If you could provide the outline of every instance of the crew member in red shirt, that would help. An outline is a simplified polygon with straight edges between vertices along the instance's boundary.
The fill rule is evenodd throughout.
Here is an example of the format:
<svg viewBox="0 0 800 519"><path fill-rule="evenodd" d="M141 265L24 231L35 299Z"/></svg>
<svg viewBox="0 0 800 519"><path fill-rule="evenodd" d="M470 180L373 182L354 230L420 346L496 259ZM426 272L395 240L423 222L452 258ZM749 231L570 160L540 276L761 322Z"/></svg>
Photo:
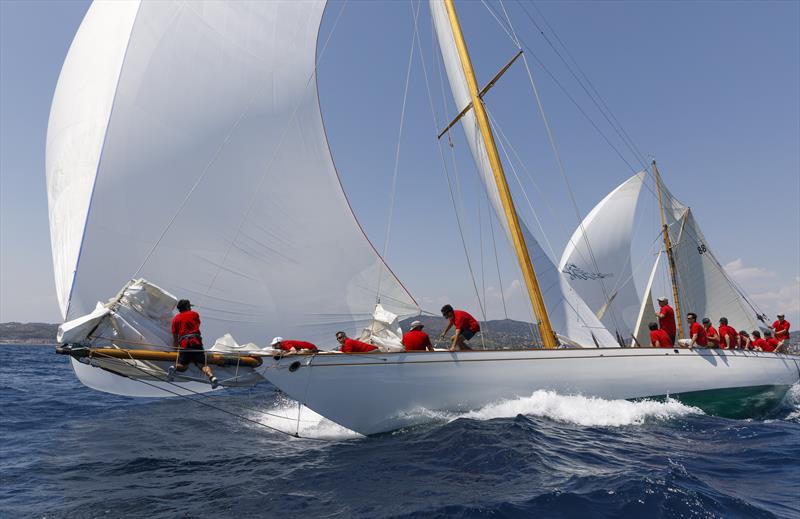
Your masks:
<svg viewBox="0 0 800 519"><path fill-rule="evenodd" d="M691 312L687 314L687 320L690 327L689 334L691 339L682 340L681 344L689 347L693 347L696 345L703 347L707 347L708 342L706 337L705 330L701 324L697 322L697 315Z"/></svg>
<svg viewBox="0 0 800 519"><path fill-rule="evenodd" d="M752 350L752 342L749 333L742 329L739 333L739 348L745 350Z"/></svg>
<svg viewBox="0 0 800 519"><path fill-rule="evenodd" d="M270 344L274 349L278 349L290 353L297 353L304 351L317 352L318 350L317 346L311 343L302 341L292 340L286 340L281 337L275 337Z"/></svg>
<svg viewBox="0 0 800 519"><path fill-rule="evenodd" d="M722 316L719 320L719 325L720 347L723 349L736 349L738 336L736 330L728 325L728 319Z"/></svg>
<svg viewBox="0 0 800 519"><path fill-rule="evenodd" d="M769 346L766 340L761 337L761 332L755 329L752 333L752 346L754 350L761 351L766 351L764 348Z"/></svg>
<svg viewBox="0 0 800 519"><path fill-rule="evenodd" d="M705 331L708 344L707 347L710 348L719 348L720 344L720 336L718 332L711 324L711 320L706 317L702 321Z"/></svg>
<svg viewBox="0 0 800 519"><path fill-rule="evenodd" d="M675 344L676 332L676 325L674 311L668 304L668 299L662 296L657 300L660 307L659 311L656 315L658 319L659 328L665 331L669 336L672 344Z"/></svg>
<svg viewBox="0 0 800 519"><path fill-rule="evenodd" d="M771 331L764 331L766 345L762 347L763 351L768 352L773 352L777 349L779 345L779 341L774 338Z"/></svg>
<svg viewBox="0 0 800 519"><path fill-rule="evenodd" d="M185 372L191 363L195 363L208 378L213 388L218 387L218 381L207 364L200 328L201 321L198 313L192 310L192 306L189 300L183 299L176 304L179 313L174 316L171 322L171 330L173 337L173 347L179 351L175 366L170 366L168 373L168 380L172 380L176 372Z"/></svg>
<svg viewBox="0 0 800 519"><path fill-rule="evenodd" d="M778 314L777 316L778 320L774 321L770 327L774 332L776 340L780 342L789 339L789 333L790 323L784 319L784 314Z"/></svg>
<svg viewBox="0 0 800 519"><path fill-rule="evenodd" d="M415 321L411 323L410 330L403 335L402 339L402 343L407 351L434 351L434 348L427 333L421 330L425 326L419 321Z"/></svg>
<svg viewBox="0 0 800 519"><path fill-rule="evenodd" d="M659 329L657 323L651 322L649 325L650 333L651 347L658 348L668 348L673 346L667 333L663 330Z"/></svg>
<svg viewBox="0 0 800 519"><path fill-rule="evenodd" d="M444 338L452 326L456 329L451 341L450 351L463 350L472 350L465 342L469 340L480 331L480 326L473 316L466 312L461 310L454 310L452 306L448 304L441 307L441 312L444 317L449 320L449 324L439 337Z"/></svg>
<svg viewBox="0 0 800 519"><path fill-rule="evenodd" d="M367 353L378 349L376 346L353 339L348 338L343 330L336 333L336 340L341 344L340 351L343 353Z"/></svg>

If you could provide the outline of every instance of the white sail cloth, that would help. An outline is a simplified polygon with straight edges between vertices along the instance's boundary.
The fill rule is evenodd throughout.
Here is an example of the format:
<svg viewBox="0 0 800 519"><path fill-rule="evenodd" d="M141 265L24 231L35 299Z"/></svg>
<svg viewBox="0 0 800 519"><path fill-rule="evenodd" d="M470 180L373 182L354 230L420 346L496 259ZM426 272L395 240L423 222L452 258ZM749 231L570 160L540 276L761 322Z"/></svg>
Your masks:
<svg viewBox="0 0 800 519"><path fill-rule="evenodd" d="M715 325L720 317L726 317L733 328L752 331L764 326L757 319L755 310L747 304L740 293L713 254L689 207L685 207L683 213L669 228L675 262L677 282L685 333L688 333L688 324L685 320L685 313L690 312L696 313L699 319L709 317Z"/></svg>
<svg viewBox="0 0 800 519"><path fill-rule="evenodd" d="M556 332L572 343L586 347L594 347L596 343L603 347L617 347L619 344L581 299L572 289L524 223L520 221L522 230L553 328ZM456 106L462 109L470 103L471 99L445 6L441 0L430 0L430 7L439 45ZM510 232L504 213L484 143L474 114L471 109L462 117L461 122L474 159L483 180L493 207L504 227L507 238L511 241Z"/></svg>
<svg viewBox="0 0 800 519"><path fill-rule="evenodd" d="M639 172L621 184L596 205L574 232L564 251L558 268L567 278L570 284L607 328L628 342L636 334L635 321L641 302L634 283L631 261L631 244L633 236L634 219L645 172Z"/></svg>
<svg viewBox="0 0 800 519"><path fill-rule="evenodd" d="M315 77L317 38L325 2L256 1L130 2L93 3L82 24L63 67L52 105L47 144L47 177L52 245L59 301L66 320L86 313L134 276L144 277L198 306L203 320L203 334L212 339L230 331L238 341L261 343L275 335L331 344L336 329L356 334L370 323L379 285L383 307L399 316L417 313L417 305L372 247L355 219L342 188L329 151L318 100Z"/></svg>

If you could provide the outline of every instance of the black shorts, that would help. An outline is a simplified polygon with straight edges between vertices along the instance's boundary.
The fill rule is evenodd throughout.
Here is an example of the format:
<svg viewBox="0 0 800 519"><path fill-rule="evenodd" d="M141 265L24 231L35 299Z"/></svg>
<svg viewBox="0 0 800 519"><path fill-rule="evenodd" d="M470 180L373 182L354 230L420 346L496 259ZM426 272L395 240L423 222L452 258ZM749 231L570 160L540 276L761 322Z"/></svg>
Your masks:
<svg viewBox="0 0 800 519"><path fill-rule="evenodd" d="M178 363L184 366L188 366L192 363L202 366L206 366L206 359L205 352L202 345L190 345L179 351L178 359Z"/></svg>
<svg viewBox="0 0 800 519"><path fill-rule="evenodd" d="M461 329L460 334L462 338L466 341L470 340L477 332L474 332L468 329Z"/></svg>

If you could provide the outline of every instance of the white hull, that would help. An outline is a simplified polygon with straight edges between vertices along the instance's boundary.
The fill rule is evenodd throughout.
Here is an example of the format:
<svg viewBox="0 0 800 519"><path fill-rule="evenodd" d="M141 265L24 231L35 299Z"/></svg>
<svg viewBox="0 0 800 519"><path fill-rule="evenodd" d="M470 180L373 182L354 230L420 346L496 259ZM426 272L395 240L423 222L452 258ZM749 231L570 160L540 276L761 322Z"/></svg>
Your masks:
<svg viewBox="0 0 800 519"><path fill-rule="evenodd" d="M429 411L464 411L477 409L493 402L529 396L536 390L551 390L561 394L578 394L609 399L628 399L732 388L753 388L763 386L790 386L800 380L800 357L758 352L697 349L599 349L401 353L385 354L327 354L312 356L289 356L264 365L262 375L289 396L336 423L365 435L379 433L425 422Z"/></svg>

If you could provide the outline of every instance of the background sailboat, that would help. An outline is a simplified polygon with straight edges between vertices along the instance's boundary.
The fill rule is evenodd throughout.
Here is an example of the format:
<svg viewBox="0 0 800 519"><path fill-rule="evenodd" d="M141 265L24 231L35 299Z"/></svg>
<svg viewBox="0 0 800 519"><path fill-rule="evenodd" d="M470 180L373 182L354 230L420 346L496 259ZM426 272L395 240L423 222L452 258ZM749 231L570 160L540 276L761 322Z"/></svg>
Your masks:
<svg viewBox="0 0 800 519"><path fill-rule="evenodd" d="M652 200L656 195L642 189L645 172L629 178L597 204L575 231L561 258L560 269L569 278L569 282L610 330L616 330L622 343L629 344L634 336L641 346L649 345L649 338L645 343L648 322L656 321L652 290L660 252L656 257L642 295L637 294L631 260L635 235L634 220L640 198L649 195ZM700 318L709 317L715 325L719 317L726 317L735 328L750 331L765 327L762 314L731 278L713 254L689 207L677 200L663 184L659 176L654 179L663 195L663 212L674 259L675 287L667 286L670 299L677 293L679 304L681 325L685 335L688 331L685 313L694 311ZM663 240L657 236L646 235L645 241L656 244L661 252ZM661 269L671 268L665 260ZM643 258L636 258L638 264Z"/></svg>

